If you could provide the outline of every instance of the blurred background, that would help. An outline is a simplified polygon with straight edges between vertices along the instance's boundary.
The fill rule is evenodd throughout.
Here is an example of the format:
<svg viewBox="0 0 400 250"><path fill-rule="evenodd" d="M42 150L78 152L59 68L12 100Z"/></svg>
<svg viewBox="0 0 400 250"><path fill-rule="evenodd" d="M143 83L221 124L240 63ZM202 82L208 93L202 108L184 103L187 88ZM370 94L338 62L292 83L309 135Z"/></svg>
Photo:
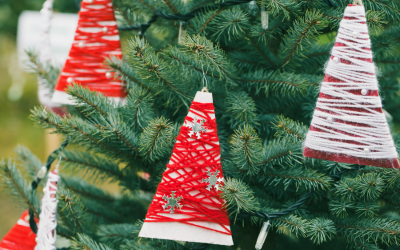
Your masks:
<svg viewBox="0 0 400 250"><path fill-rule="evenodd" d="M32 122L28 119L30 111L34 106L39 105L37 94L37 79L35 74L32 74L21 68L18 60L17 49L17 35L18 19L23 11L38 11L42 8L43 0L0 0L0 159L5 159L16 156L13 151L18 144L25 145L44 162L48 153L52 148L51 141L57 141L57 138L46 136L46 131L34 127ZM12 198L3 192L0 184L0 237L1 239L17 221L22 213L26 208L18 207L13 203ZM71 13L78 13L75 0L57 0L54 4L54 12Z"/></svg>

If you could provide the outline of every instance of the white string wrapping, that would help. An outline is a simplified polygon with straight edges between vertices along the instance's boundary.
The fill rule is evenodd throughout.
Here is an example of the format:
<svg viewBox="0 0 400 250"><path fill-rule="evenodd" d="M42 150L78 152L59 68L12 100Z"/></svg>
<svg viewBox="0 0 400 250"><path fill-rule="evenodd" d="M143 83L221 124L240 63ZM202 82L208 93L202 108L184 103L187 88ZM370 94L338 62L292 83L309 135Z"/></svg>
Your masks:
<svg viewBox="0 0 400 250"><path fill-rule="evenodd" d="M56 240L56 228L57 224L56 217L56 210L58 201L56 200L57 183L61 177L54 171L49 173L47 183L44 189L44 195L42 200L40 218L38 227L37 240L37 244L34 250L56 250L55 244Z"/></svg>
<svg viewBox="0 0 400 250"><path fill-rule="evenodd" d="M50 31L51 21L53 13L52 8L53 10L53 0L46 0L43 4L43 6L40 12L42 21L41 22L41 30L40 39L39 56L40 62L46 66L49 66L51 63L51 50L50 35ZM38 76L38 94L39 102L43 105L50 108L59 106L51 101L52 94L51 90L47 88L46 84L46 80L45 80Z"/></svg>
<svg viewBox="0 0 400 250"><path fill-rule="evenodd" d="M323 81L320 92L326 96L319 96L311 125L320 131L309 131L306 138L305 146L312 149L337 154L343 154L358 157L373 159L390 159L397 158L397 154L385 116L381 111L382 105L380 97L369 95L373 91L378 91L378 85L374 63L360 59L372 59L371 45L366 24L365 11L363 6L348 6L345 11L345 18L341 21L336 43L344 44L344 46L335 46L332 51L332 57L329 61L325 73L341 81ZM352 62L350 64L342 63L346 61ZM359 94L354 94L348 91L352 91Z"/></svg>

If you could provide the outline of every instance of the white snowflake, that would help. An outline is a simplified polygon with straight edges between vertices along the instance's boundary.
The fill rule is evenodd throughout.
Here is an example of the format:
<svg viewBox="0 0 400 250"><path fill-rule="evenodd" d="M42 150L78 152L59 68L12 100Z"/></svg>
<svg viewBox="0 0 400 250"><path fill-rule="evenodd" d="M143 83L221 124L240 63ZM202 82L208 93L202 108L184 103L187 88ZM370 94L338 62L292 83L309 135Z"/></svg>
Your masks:
<svg viewBox="0 0 400 250"><path fill-rule="evenodd" d="M191 122L185 121L185 125L184 126L192 129L189 134L189 138L190 137L194 134L198 137L196 138L199 139L201 138L201 132L207 132L207 130L201 126L203 125L205 121L204 119L200 121L199 120L198 118L193 118L193 122Z"/></svg>
<svg viewBox="0 0 400 250"><path fill-rule="evenodd" d="M210 191L213 186L214 186L217 191L219 190L220 186L221 185L217 183L222 183L224 180L223 176L222 178L217 177L217 176L219 173L218 169L217 171L216 169L215 173L211 173L209 169L207 173L209 177L203 179L203 183L209 183L208 187L206 189Z"/></svg>

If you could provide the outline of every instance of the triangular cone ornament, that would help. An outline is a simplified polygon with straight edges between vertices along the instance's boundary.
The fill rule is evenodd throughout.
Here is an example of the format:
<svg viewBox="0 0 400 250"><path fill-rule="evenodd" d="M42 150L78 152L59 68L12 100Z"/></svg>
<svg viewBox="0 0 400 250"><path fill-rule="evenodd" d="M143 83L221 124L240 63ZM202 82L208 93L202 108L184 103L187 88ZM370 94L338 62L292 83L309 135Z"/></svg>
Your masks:
<svg viewBox="0 0 400 250"><path fill-rule="evenodd" d="M214 107L211 93L205 92L197 92L178 136L167 168L148 211L144 223L138 237L143 237L174 240L179 241L195 242L224 245L233 245L228 215L227 211L223 207L224 200L220 198L220 189L223 184L223 176L220 159L220 149Z"/></svg>
<svg viewBox="0 0 400 250"><path fill-rule="evenodd" d="M57 205L58 201L56 197L57 187L57 183L60 178L57 172L54 170L49 173L47 183L43 190L44 194L41 205L40 221L39 222L37 236L37 244L34 250L55 250L56 236L56 228L57 224L56 217Z"/></svg>
<svg viewBox="0 0 400 250"><path fill-rule="evenodd" d="M360 5L349 5L345 10L344 17L340 24L336 42L326 69L326 74L322 85L309 131L305 141L304 156L332 161L389 168L399 168L398 157L382 107L381 101L378 91L378 84L372 59L371 45L366 22L364 6Z"/></svg>
<svg viewBox="0 0 400 250"><path fill-rule="evenodd" d="M32 231L29 225L29 215L28 211L25 211L20 218L17 223L4 237L0 243L0 250L34 250L36 243L35 238L36 240L36 235Z"/></svg>
<svg viewBox="0 0 400 250"><path fill-rule="evenodd" d="M102 93L118 102L123 100L126 96L124 85L120 80L115 80L110 68L104 65L105 58L112 56L118 57L122 57L119 34L113 10L111 0L85 0L81 2L81 8L79 14L79 18L74 40L66 62L60 76L52 98L52 102L67 104L74 104L70 97L65 91L68 86L74 83L80 84L87 87L92 90Z"/></svg>

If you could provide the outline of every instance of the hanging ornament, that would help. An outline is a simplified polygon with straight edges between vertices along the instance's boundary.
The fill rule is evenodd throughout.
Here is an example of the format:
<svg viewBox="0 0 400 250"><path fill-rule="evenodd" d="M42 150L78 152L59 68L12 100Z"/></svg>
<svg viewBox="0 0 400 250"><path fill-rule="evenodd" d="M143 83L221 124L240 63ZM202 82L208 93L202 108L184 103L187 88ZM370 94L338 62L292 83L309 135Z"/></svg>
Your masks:
<svg viewBox="0 0 400 250"><path fill-rule="evenodd" d="M41 208L40 219L38 227L37 240L37 244L34 250L55 250L56 234L56 228L57 224L56 217L56 213L58 200L56 199L57 183L60 177L57 172L54 170L49 173L47 183L43 190L44 194L42 201Z"/></svg>
<svg viewBox="0 0 400 250"><path fill-rule="evenodd" d="M304 156L308 157L353 164L368 165L390 168L399 168L398 157L382 107L381 101L378 91L378 83L375 73L375 66L372 60L371 44L367 27L364 7L360 5L349 5L345 10L344 17L340 24L335 46L332 51L331 57L326 69L326 74L322 85L309 131L305 141Z"/></svg>
<svg viewBox="0 0 400 250"><path fill-rule="evenodd" d="M5 235L0 243L0 250L34 250L36 243L35 238L36 240L36 235L31 231L29 224L29 215L28 211L25 211L20 218L15 226Z"/></svg>
<svg viewBox="0 0 400 250"><path fill-rule="evenodd" d="M52 63L51 60L52 53L51 55L50 33L51 21L53 14L53 0L46 0L43 4L43 6L40 12L42 21L41 22L41 28L39 58L40 62L48 67ZM52 89L49 89L46 81L40 77L38 77L38 96L40 104L41 104L55 113L61 116L67 114L67 108L63 107L59 104L51 101L52 93Z"/></svg>
<svg viewBox="0 0 400 250"><path fill-rule="evenodd" d="M188 114L177 138L170 161L148 211L144 223L138 237L143 237L192 242L226 245L233 245L227 210L223 208L224 201L220 197L220 188L223 184L223 178L220 160L220 149L213 103L212 94L207 92L197 92Z"/></svg>
<svg viewBox="0 0 400 250"><path fill-rule="evenodd" d="M122 81L114 79L114 75L109 67L105 66L104 63L106 58L112 56L121 58L122 55L121 50L119 34L117 27L111 0L93 0L91 1L82 1L79 13L79 19L74 41L56 87L52 100L54 102L66 104L74 104L70 97L65 91L68 86L77 83L89 88L90 90L100 92L118 102L123 101L126 96L125 88Z"/></svg>

